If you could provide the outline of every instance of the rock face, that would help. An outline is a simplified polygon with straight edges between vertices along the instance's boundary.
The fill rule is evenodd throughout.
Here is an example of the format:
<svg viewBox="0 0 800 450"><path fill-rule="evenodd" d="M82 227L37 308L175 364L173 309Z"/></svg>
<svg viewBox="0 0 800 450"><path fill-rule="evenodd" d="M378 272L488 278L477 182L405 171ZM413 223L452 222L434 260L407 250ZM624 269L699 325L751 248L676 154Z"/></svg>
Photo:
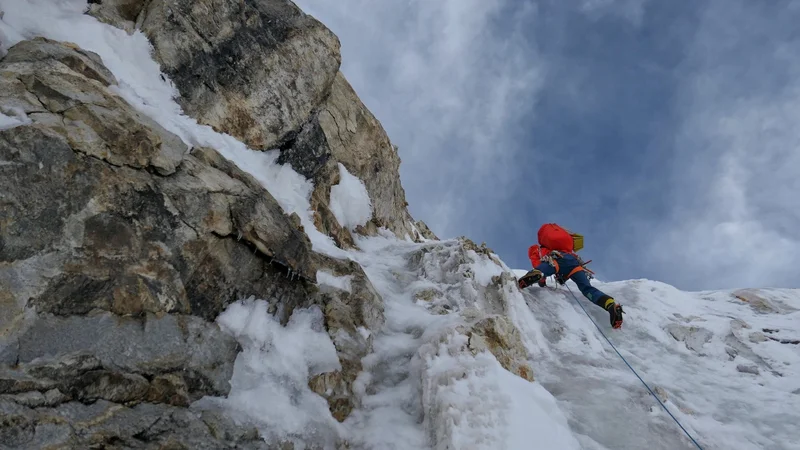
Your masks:
<svg viewBox="0 0 800 450"><path fill-rule="evenodd" d="M289 1L248 0L239 2L224 0L153 0L148 5L141 26L155 48L155 58L183 95L180 102L186 112L199 121L230 134L256 149L273 148L292 131L298 129L327 96L340 64L339 43L335 35L315 19L305 14Z"/></svg>
<svg viewBox="0 0 800 450"><path fill-rule="evenodd" d="M407 211L406 197L399 178L400 158L381 125L360 100L343 75L339 72L335 79L329 96L318 115L318 122L324 134L331 157L323 174L315 178L317 189L327 190L327 196L320 197L329 198L329 186L335 183L324 175L331 172L338 173L335 162L341 162L350 173L356 176L364 182L373 204L373 225L388 228L400 237L407 235L413 239L419 240L420 236L416 235L411 225L413 221ZM327 206L327 201L317 205L317 212Z"/></svg>
<svg viewBox="0 0 800 450"><path fill-rule="evenodd" d="M287 311L303 303L320 300L312 283L318 262L295 218L285 215L273 197L250 176L209 148L188 149L179 139L134 110L107 88L116 81L97 56L65 44L39 38L14 45L0 62L0 105L25 111L32 123L0 132L0 304L0 364L0 387L3 442L25 448L59 445L83 447L133 439L133 445L178 443L190 448L226 448L237 445L260 447L257 435L241 429L209 412L191 412L184 407L204 395L226 395L238 345L212 322L227 303L248 296L263 298ZM301 277L287 277L288 269Z"/></svg>
<svg viewBox="0 0 800 450"><path fill-rule="evenodd" d="M260 439L255 428L243 427L234 423L222 414L212 411L195 411L166 404L143 403L130 407L104 400L98 400L91 403L61 402L61 393L54 389L42 395L28 396L33 400L23 401L20 396L0 396L0 440L6 448L127 448L268 449L268 445Z"/></svg>
<svg viewBox="0 0 800 450"><path fill-rule="evenodd" d="M149 37L155 49L154 56L182 94L179 100L186 113L201 122L238 138L254 149L281 149L280 163L289 163L298 172L314 181L315 189L312 200L317 229L333 237L341 247L353 246L350 231L342 229L329 209L330 187L338 183L338 162L365 183L373 205L373 219L362 232L374 233L377 227L386 227L399 236L417 240L434 237L430 230L416 230L410 217L399 177L400 159L381 125L363 104L340 72L339 41L327 28L286 0L246 0L239 2L224 0L104 0L90 8L89 13L108 23L130 31L135 24Z"/></svg>
<svg viewBox="0 0 800 450"><path fill-rule="evenodd" d="M122 29L131 34L135 28L141 12L149 0L90 0L87 12L101 21L112 25Z"/></svg>
<svg viewBox="0 0 800 450"><path fill-rule="evenodd" d="M72 68L95 74L103 72L92 68L93 60L66 46L40 39L15 45L0 65L5 96L4 101L22 106L34 124L0 133L0 153L10 164L3 167L4 217L0 258L9 263L2 272L18 305L27 301L41 311L62 315L86 313L96 308L120 314L167 313L195 314L212 320L225 305L219 299L275 292L288 283L275 283L260 274L265 271L277 279L280 272L267 266L270 257L313 280L308 239L265 189L249 176L210 149L195 149L190 155L181 141L133 110L104 87L104 78L91 79ZM74 59L57 60L61 52L73 52ZM41 55L52 50L55 55L52 59Z"/></svg>
<svg viewBox="0 0 800 450"><path fill-rule="evenodd" d="M383 301L368 279L362 268L354 261L341 261L319 256L326 260L320 264L328 268L333 276L351 276L350 291L336 288L323 287L319 294L319 299L316 303L323 304L327 330L337 350L342 370L318 375L312 378L309 382L311 389L328 400L333 416L340 421L344 421L353 409L359 406L358 397L353 391L353 384L362 369L362 359L373 351L373 340L370 330L379 331L384 323Z"/></svg>
<svg viewBox="0 0 800 450"><path fill-rule="evenodd" d="M230 302L249 297L264 299L284 324L295 308L317 305L325 312L325 327L336 348L342 369L313 376L307 384L328 402L332 416L343 422L360 403L355 383L364 357L373 352L373 334L384 325L383 301L359 264L313 253L297 216L287 216L274 198L254 178L210 148L191 148L112 92L117 81L98 55L69 44L38 38L14 45L0 60L0 111L27 115L27 123L0 132L0 442L13 448L71 447L76 448L265 448L257 431L194 405L203 396L227 396L239 345L213 322ZM181 93L180 104L188 115L259 150L279 149L280 160L313 181L312 206L316 226L343 248L355 246L351 232L339 224L329 207L331 187L339 182L339 163L365 183L373 208L373 219L355 232L373 234L381 227L414 240L437 239L428 228L410 217L399 177L400 158L379 122L366 108L339 71L339 41L328 29L287 0L92 0L86 13L130 33L141 29L153 43L153 55ZM498 339L492 333L505 327L494 318L462 332L474 337L475 352L487 351L514 361L517 342ZM350 280L347 289L314 285L319 269Z"/></svg>
<svg viewBox="0 0 800 450"><path fill-rule="evenodd" d="M469 327L460 327L459 331L469 337L469 349L474 353L488 351L492 353L504 369L529 381L534 381L532 370L526 361L530 357L522 342L520 332L506 316L497 315L481 320Z"/></svg>

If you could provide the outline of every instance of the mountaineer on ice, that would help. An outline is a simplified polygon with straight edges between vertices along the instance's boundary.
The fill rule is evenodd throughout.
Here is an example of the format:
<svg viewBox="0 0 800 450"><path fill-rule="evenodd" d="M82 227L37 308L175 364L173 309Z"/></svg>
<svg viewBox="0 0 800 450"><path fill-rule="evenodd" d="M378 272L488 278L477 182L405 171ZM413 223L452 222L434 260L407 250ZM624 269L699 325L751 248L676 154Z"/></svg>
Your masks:
<svg viewBox="0 0 800 450"><path fill-rule="evenodd" d="M528 251L528 255L534 268L517 281L521 290L536 283L544 287L548 276L555 275L558 282L563 285L569 278L576 284L582 294L591 301L609 312L611 326L616 329L621 327L623 320L623 311L622 306L616 303L614 299L591 285L585 264L575 251L582 249L583 243L582 236L574 234L554 223L543 224L538 233L538 245L531 246Z"/></svg>

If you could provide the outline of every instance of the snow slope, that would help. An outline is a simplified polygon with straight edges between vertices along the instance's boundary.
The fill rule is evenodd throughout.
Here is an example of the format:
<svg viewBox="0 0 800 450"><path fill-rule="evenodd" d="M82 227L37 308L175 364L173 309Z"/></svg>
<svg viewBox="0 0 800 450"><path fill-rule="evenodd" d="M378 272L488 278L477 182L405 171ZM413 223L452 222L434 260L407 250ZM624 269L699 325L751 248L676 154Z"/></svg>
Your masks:
<svg viewBox="0 0 800 450"><path fill-rule="evenodd" d="M420 244L371 239L359 242L366 252L356 257L387 302L388 329L380 335L365 378L377 377L381 380L361 416L348 425L368 431L362 434L367 448L424 448L415 419L429 425L429 414L445 406L460 411L439 421L440 428L453 422L446 448L505 448L666 449L695 448L598 332L570 294L578 289L570 282L571 290L531 287L523 294L516 289L510 270L498 260L467 250L457 241ZM800 449L800 359L800 292L793 290L685 293L657 281L636 280L616 283L595 283L626 306L626 322L622 330L611 330L606 312L583 299L579 299L626 359L665 402L669 409L705 449ZM484 369L488 356L424 359L437 334L459 319L457 314L437 315L436 307L445 303L453 313L473 307L486 312L503 312L512 318L525 337L537 382L527 383L505 371ZM444 392L435 392L435 399L425 388L447 365L452 372ZM446 294L437 306L413 298L413 293L433 287ZM498 297L488 279L506 271ZM442 436L442 429L422 429L427 436ZM403 435L387 435L386 428L400 434L405 427ZM425 263L417 263L423 251Z"/></svg>
<svg viewBox="0 0 800 450"><path fill-rule="evenodd" d="M363 405L341 425L318 419L326 414L321 402L314 411L303 389L304 402L283 411L294 431L311 424L317 439L321 431L347 439L353 448L376 449L689 449L696 448L611 348L571 295L577 288L529 288L524 294L516 288L513 272L495 256L475 253L458 240L415 244L386 235L357 241L362 250L348 253L359 262L385 301L386 327L374 335L374 353L364 358L364 371L357 380ZM595 283L626 306L626 322L621 330L611 330L605 312L582 298L578 299L623 355L704 449L800 449L800 328L800 291L776 290L685 293L653 280ZM292 372L332 363L320 340L326 338L308 325L302 335L295 324L284 330L274 324L268 330L296 343L260 355L261 365L255 364L251 381L238 380L228 400L233 412L248 412L242 401L249 397L253 422L270 416L256 406L270 400L277 379L264 376L269 365L300 367ZM472 354L462 351L467 337L452 330L478 314L506 314L522 332L536 380L532 384L503 369L491 353ZM233 313L226 313L219 320L231 329L247 328L231 324ZM264 434L275 433L276 422L266 422ZM427 291L438 293L431 299L415 295ZM240 385L248 386L247 397L235 388ZM322 278L327 285L341 285L326 276ZM254 364L245 351L242 363ZM264 321L265 311L250 320ZM316 360L297 356L317 353ZM270 396L252 398L262 390ZM243 306L237 303L230 308L240 312ZM303 318L314 312L301 311Z"/></svg>
<svg viewBox="0 0 800 450"><path fill-rule="evenodd" d="M412 243L386 235L358 240L361 250L344 252L314 228L309 213L310 183L288 167L275 164L276 152L253 152L234 139L202 126L183 114L173 98L177 93L149 56L149 43L139 32L131 36L82 14L85 0L0 0L5 16L0 22L0 49L36 35L70 41L99 54L118 79L117 93L190 145L210 145L254 175L279 201L286 211L299 213L317 251L358 261L384 299L387 323L383 330L372 330L375 352L365 358L358 386L363 405L341 425L332 419L323 401L302 383L309 375L337 367L330 339L321 331L318 310L298 310L286 328L276 324L256 298L235 303L218 319L221 326L239 339L244 349L237 359L231 393L227 399L207 399L198 406L219 405L243 421L257 423L265 438L328 443L345 438L353 448L384 449L642 449L679 449L693 446L608 345L567 290L531 288L524 295L514 285L513 272L496 257L465 248L463 241ZM789 290L767 290L735 293L727 292L686 293L657 282L639 280L598 285L624 304L628 313L623 330L611 331L604 311L579 299L641 376L664 398L668 407L705 449L800 449L800 340L800 292ZM453 330L480 314L501 314L509 317L521 333L537 381L530 383L506 371L490 353L464 353L464 336ZM356 183L343 183L336 200L362 206L365 200ZM26 120L11 111L2 111L0 127L18 126ZM360 206L340 211L354 225L368 215ZM344 289L348 282L324 273L319 281ZM437 293L427 301L417 296L425 291Z"/></svg>

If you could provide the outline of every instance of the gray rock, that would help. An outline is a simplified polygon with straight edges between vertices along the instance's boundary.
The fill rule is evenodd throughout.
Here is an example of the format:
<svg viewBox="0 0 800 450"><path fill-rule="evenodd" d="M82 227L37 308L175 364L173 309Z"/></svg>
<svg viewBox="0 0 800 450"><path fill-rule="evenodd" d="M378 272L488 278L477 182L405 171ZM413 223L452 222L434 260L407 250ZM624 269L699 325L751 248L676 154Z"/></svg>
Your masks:
<svg viewBox="0 0 800 450"><path fill-rule="evenodd" d="M188 406L191 401L189 395L189 388L186 382L182 376L174 373L156 376L150 384L145 400L152 403L165 403L177 406Z"/></svg>
<svg viewBox="0 0 800 450"><path fill-rule="evenodd" d="M104 370L96 370L87 372L63 385L68 391L71 396L83 402L90 402L102 399L118 403L124 403L142 400L148 392L150 387L147 379L140 375L115 372Z"/></svg>
<svg viewBox="0 0 800 450"><path fill-rule="evenodd" d="M116 81L109 71L103 67L98 56L42 37L14 45L2 62L3 83L14 84L20 81L44 108L36 112L47 112L63 117L60 122L47 120L67 138L74 149L88 155L102 159L116 166L125 165L136 168L152 168L163 174L173 173L187 147L177 137L169 133L150 119L132 109L119 97L110 93L106 87Z"/></svg>
<svg viewBox="0 0 800 450"><path fill-rule="evenodd" d="M120 28L132 35L135 28L137 20L149 0L93 0L89 2L87 14L91 15L100 21Z"/></svg>
<svg viewBox="0 0 800 450"><path fill-rule="evenodd" d="M433 233L425 222L420 220L415 223L417 229L423 238L431 240L439 240L439 238Z"/></svg>
<svg viewBox="0 0 800 450"><path fill-rule="evenodd" d="M97 81L106 86L117 84L116 78L104 65L100 56L93 52L82 49L73 45L65 44L43 38L35 38L28 41L23 41L15 46L15 51L8 53L3 60L4 66L15 65L26 66L31 63L41 62L47 65L57 62L64 65L71 71L79 74L88 79ZM41 81L43 88L46 82Z"/></svg>
<svg viewBox="0 0 800 450"><path fill-rule="evenodd" d="M748 364L740 364L736 367L739 372L743 373L747 373L755 375L758 375L760 372L757 366L756 365Z"/></svg>
<svg viewBox="0 0 800 450"><path fill-rule="evenodd" d="M3 395L4 399L12 401L16 403L27 407L34 408L47 405L47 401L44 394L38 391L30 391L19 394L9 395Z"/></svg>
<svg viewBox="0 0 800 450"><path fill-rule="evenodd" d="M314 179L332 157L325 133L319 122L319 113L315 113L298 131L292 132L284 141L280 148L281 152L277 162L281 164L290 164L295 171L309 179Z"/></svg>
<svg viewBox="0 0 800 450"><path fill-rule="evenodd" d="M102 365L101 361L93 355L89 353L74 353L57 360L44 360L40 358L33 360L31 365L27 368L27 372L35 377L43 378L47 378L55 380L77 377L89 371L101 369Z"/></svg>
<svg viewBox="0 0 800 450"><path fill-rule="evenodd" d="M678 341L683 341L687 349L697 352L702 351L704 344L710 341L713 334L709 330L699 327L693 326L689 327L674 323L672 323L667 326L667 330L674 339Z"/></svg>
<svg viewBox="0 0 800 450"><path fill-rule="evenodd" d="M400 159L381 124L364 105L341 73L337 73L330 93L319 115L319 121L332 155L332 159L328 164L335 167L335 163L342 163L349 172L363 181L370 196L373 208L373 217L372 226L386 227L402 238L406 236L415 238L411 225L413 220L407 210L407 204L399 176ZM316 190L327 189L327 196L320 196L321 201L319 205L312 204L316 211L328 204L330 184L336 184L331 180L315 179Z"/></svg>
<svg viewBox="0 0 800 450"><path fill-rule="evenodd" d="M217 419L220 436L213 436L199 415L185 408L204 395L226 395L238 345L211 322L228 303L252 295L285 305L307 302L311 288L305 281L285 277L288 268L313 281L310 244L299 226L255 180L211 149L196 149L190 154L179 139L134 110L107 87L115 81L97 56L59 42L37 39L16 44L0 62L0 106L23 108L34 123L0 132L0 224L0 338L2 342L0 377L0 441L13 448L118 446L123 447L167 446L189 448L263 447L257 433L243 434L235 424Z"/></svg>
<svg viewBox="0 0 800 450"><path fill-rule="evenodd" d="M288 1L248 0L237 2L225 0L153 0L147 7L140 27L154 45L154 56L182 94L179 101L185 112L200 122L232 135L256 150L273 148L304 123L326 98L340 64L339 41L326 27Z"/></svg>
<svg viewBox="0 0 800 450"><path fill-rule="evenodd" d="M5 446L12 448L25 448L24 445L32 440L35 432L35 415L33 411L8 399L0 398L0 441Z"/></svg>
<svg viewBox="0 0 800 450"><path fill-rule="evenodd" d="M306 289L282 275L289 269L312 281L316 270L310 266L310 243L294 218L286 215L271 195L251 177L210 149L198 149L186 156L178 139L137 113L99 82L59 61L81 61L82 67L98 63L69 46L42 39L19 43L0 64L2 101L12 98L29 111L42 110L42 114L31 114L34 124L0 132L0 159L14 163L3 166L1 219L5 225L0 240L0 260L11 263L0 267L0 280L12 289L3 291L0 300L4 306L0 326L19 328L26 305L35 305L39 311L63 315L87 313L96 308L124 315L137 315L148 312L192 313L212 320L228 302L242 297L279 298ZM77 53L73 58L63 55L71 50ZM91 73L102 73L98 65Z"/></svg>
<svg viewBox="0 0 800 450"><path fill-rule="evenodd" d="M755 312L763 314L768 313L778 312L783 309L766 298L756 289L741 289L732 293L732 297L739 301L747 303Z"/></svg>
<svg viewBox="0 0 800 450"><path fill-rule="evenodd" d="M338 182L338 162L342 163L350 172L364 181L373 203L374 220L364 232L374 233L377 227L387 227L398 235L416 239L399 176L400 159L380 123L363 104L338 69L340 64L338 39L321 24L286 1L250 0L232 3L222 0L153 0L139 15L142 29L154 45L156 58L183 95L179 100L187 113L201 122L238 138L254 149L281 148L279 163L289 163L297 171L315 182L312 206L317 215L315 224L321 231L334 237L341 247L353 245L348 231L342 230L328 210L330 187ZM434 236L423 223L421 234L429 239Z"/></svg>
<svg viewBox="0 0 800 450"><path fill-rule="evenodd" d="M198 411L166 405L141 404L129 407L101 400L88 405L75 402L66 403L56 408L33 410L0 400L0 408L5 426L0 426L0 438L4 438L2 442L12 448L44 448L48 446L75 448L168 448L225 449L242 448L262 449L267 447L253 428L237 425L220 414L212 411Z"/></svg>
<svg viewBox="0 0 800 450"><path fill-rule="evenodd" d="M215 325L193 316L164 315L160 317L148 314L143 318L122 318L106 312L84 317L78 316L62 317L44 315L20 337L20 349L19 362L25 364L46 358L73 361L76 353L92 355L107 370L126 373L157 375L177 371L187 371L192 377L191 390L199 395L226 395L230 388L229 383L238 347L234 339L224 333ZM29 371L39 376L50 376L54 379L83 376L79 370L57 370L52 367L71 367L60 362L44 366L33 364ZM94 374L98 372L96 366L90 366Z"/></svg>
<svg viewBox="0 0 800 450"><path fill-rule="evenodd" d="M33 391L45 392L56 387L57 383L55 380L47 379L39 379L23 372L6 367L0 367L0 394L18 394Z"/></svg>
<svg viewBox="0 0 800 450"><path fill-rule="evenodd" d="M63 43L38 38L15 45L0 62L0 108L21 108L34 123L0 132L0 318L0 441L21 448L74 447L266 448L254 428L231 422L213 411L197 411L187 405L205 395L226 395L238 345L212 322L231 301L252 296L267 299L284 323L293 309L319 303L342 362L342 371L319 375L308 382L325 395L336 418L343 421L358 403L351 389L365 355L372 351L371 331L380 330L384 321L382 300L358 265L314 255L297 217L285 215L278 202L254 179L211 148L188 149L182 141L136 110L108 88L117 82L97 55ZM183 94L183 108L201 121L240 138L255 148L281 147L282 159L316 181L313 201L322 225L345 247L353 242L348 230L342 230L328 209L330 187L337 182L339 161L365 181L375 209L375 219L363 232L385 225L400 235L413 234L397 172L400 161L381 127L338 72L338 41L328 30L288 2L260 0L233 2L222 0L105 0L93 3L89 13L125 27L136 21L153 41L156 56ZM310 284L319 268L354 277L351 292L320 292Z"/></svg>
<svg viewBox="0 0 800 450"><path fill-rule="evenodd" d="M497 315L482 319L471 325L457 328L459 332L469 337L469 349L475 354L482 351L490 351L505 369L526 380L530 381L534 380L532 369L528 364L529 356L522 341L521 334L514 324L505 316Z"/></svg>
<svg viewBox="0 0 800 450"><path fill-rule="evenodd" d="M318 293L319 298L316 302L324 305L325 326L334 344L342 366L341 370L315 375L309 381L309 387L327 400L332 414L338 421L344 421L354 409L360 405L353 391L353 383L362 370L362 358L371 352L373 339L371 334L367 335L366 330L379 330L385 323L383 301L367 277L360 265L352 261L342 261L318 255L319 265L336 276L352 276L349 292L337 289L326 289Z"/></svg>

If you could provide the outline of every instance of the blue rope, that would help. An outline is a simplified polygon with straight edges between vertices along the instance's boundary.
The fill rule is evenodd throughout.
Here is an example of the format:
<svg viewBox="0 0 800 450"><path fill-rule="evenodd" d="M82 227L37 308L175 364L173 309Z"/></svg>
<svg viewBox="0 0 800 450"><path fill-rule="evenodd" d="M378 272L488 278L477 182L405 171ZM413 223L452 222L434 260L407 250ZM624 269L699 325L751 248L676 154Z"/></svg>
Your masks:
<svg viewBox="0 0 800 450"><path fill-rule="evenodd" d="M698 443L658 397L654 392L640 376L636 371L620 353L603 331L597 323L593 320L591 316L572 291L568 284L566 285L568 290L576 302L581 308L590 320L596 327L600 333L623 361L627 366L642 383L661 406L669 415L698 449L702 450L702 447Z"/></svg>

